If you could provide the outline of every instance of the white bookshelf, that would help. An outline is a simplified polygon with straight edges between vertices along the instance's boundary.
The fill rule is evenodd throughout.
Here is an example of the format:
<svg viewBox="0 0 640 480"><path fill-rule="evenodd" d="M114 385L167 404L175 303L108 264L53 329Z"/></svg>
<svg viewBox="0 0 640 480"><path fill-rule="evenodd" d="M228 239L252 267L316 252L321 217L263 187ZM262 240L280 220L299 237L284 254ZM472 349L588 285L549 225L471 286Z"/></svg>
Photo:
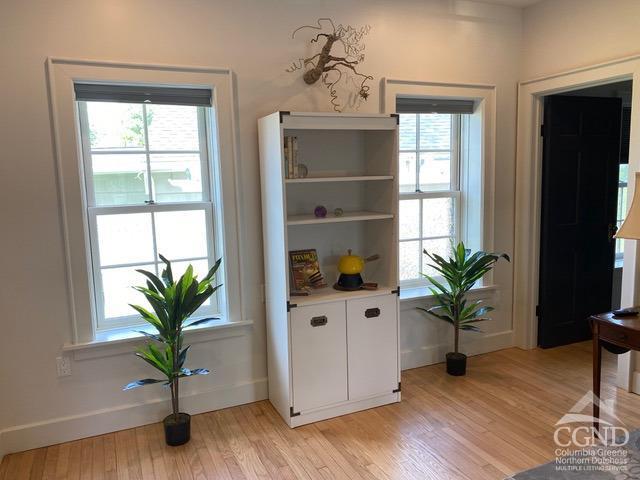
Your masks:
<svg viewBox="0 0 640 480"><path fill-rule="evenodd" d="M277 112L259 120L259 131L265 270L265 289L269 367L269 398L286 422L292 427L399 400L398 265L398 211L397 156L398 128L396 116L327 114ZM321 270L329 287L312 291L309 296L290 296L289 251L316 248ZM379 254L381 258L366 265L362 275L365 282L376 282L379 289L344 292L331 288L338 277L337 262L349 249L360 256ZM298 146L298 161L308 168L307 178L286 178L284 151L285 136L296 136ZM314 210L317 205L324 205L328 213L324 218L315 217ZM325 318L323 326L310 326L312 318ZM343 215L335 216L335 208L343 209Z"/></svg>

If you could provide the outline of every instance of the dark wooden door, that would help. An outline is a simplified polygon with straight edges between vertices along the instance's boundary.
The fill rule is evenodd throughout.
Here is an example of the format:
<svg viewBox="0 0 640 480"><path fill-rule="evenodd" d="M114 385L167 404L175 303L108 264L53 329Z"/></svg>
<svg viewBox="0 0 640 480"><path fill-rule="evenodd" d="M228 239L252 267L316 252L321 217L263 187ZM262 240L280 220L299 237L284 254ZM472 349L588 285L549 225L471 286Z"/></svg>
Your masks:
<svg viewBox="0 0 640 480"><path fill-rule="evenodd" d="M615 232L616 204L619 167L621 112L621 100L616 98L548 96L544 105L541 240L538 315L538 344L544 348L586 340L591 336L587 319L589 315L610 310L615 246L612 236Z"/></svg>

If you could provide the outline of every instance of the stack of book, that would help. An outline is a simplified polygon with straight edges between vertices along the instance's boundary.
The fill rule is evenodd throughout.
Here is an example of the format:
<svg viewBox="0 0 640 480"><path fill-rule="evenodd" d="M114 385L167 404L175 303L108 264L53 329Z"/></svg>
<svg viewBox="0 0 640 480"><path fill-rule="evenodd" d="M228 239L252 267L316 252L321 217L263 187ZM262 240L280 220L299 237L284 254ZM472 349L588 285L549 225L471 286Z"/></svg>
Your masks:
<svg viewBox="0 0 640 480"><path fill-rule="evenodd" d="M286 178L298 178L298 150L297 137L293 136L284 136L284 169Z"/></svg>

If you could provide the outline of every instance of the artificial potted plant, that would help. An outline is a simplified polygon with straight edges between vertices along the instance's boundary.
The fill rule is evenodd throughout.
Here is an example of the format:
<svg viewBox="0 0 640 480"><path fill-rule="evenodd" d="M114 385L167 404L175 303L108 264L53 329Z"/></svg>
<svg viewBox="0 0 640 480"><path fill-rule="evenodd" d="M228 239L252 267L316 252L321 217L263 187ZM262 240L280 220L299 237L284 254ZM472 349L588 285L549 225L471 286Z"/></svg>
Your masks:
<svg viewBox="0 0 640 480"><path fill-rule="evenodd" d="M146 378L132 382L125 386L124 391L150 384L163 383L171 389L172 413L163 420L166 443L172 446L182 445L190 440L190 415L179 411L179 378L209 374L208 370L203 368L189 369L184 366L190 345L183 347L183 329L214 319L202 318L186 324L189 318L221 285L213 286L211 282L221 263L220 258L201 281L193 273L193 268L190 264L183 275L175 282L170 261L159 255L165 265L160 278L150 272L143 270L136 270L147 277L146 286L138 286L132 287L143 294L152 308L152 312L141 306L131 305L158 333L151 333L143 331L139 332L151 340L144 346L138 348L135 354L162 374L162 379Z"/></svg>
<svg viewBox="0 0 640 480"><path fill-rule="evenodd" d="M423 252L432 261L429 266L435 270L442 279L424 275L431 284L430 289L435 299L435 305L429 308L417 308L428 314L451 324L454 329L454 351L446 354L446 369L448 374L456 376L466 375L466 355L459 352L459 340L460 330L480 332L477 323L488 320L486 314L494 309L482 300L468 301L467 293L474 285L480 279L493 268L501 257L510 262L509 255L502 253L488 253L481 251L473 253L461 242L456 246L452 257L447 260L435 253Z"/></svg>

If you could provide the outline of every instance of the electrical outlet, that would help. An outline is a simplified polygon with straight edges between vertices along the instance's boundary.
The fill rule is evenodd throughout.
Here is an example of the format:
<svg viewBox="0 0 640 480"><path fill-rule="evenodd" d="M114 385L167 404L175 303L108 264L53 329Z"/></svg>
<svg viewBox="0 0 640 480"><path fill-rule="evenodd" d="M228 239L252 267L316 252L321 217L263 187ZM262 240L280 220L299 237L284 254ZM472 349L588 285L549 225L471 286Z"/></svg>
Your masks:
<svg viewBox="0 0 640 480"><path fill-rule="evenodd" d="M56 358L57 376L60 377L70 376L72 374L71 369L71 362L70 357L66 356L61 356Z"/></svg>

